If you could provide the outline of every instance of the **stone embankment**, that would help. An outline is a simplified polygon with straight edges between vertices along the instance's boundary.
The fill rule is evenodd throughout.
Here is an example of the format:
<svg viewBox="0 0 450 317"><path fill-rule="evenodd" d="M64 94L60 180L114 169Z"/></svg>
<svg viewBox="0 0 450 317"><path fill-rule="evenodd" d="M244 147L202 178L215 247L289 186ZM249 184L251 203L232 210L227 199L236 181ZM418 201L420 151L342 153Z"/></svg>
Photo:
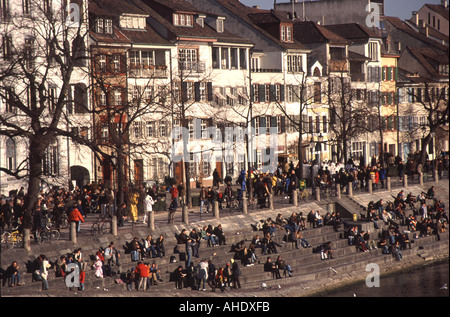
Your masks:
<svg viewBox="0 0 450 317"><path fill-rule="evenodd" d="M266 209L253 211L245 215L237 213L219 219L192 214L190 224L177 223L170 225L164 224L163 219L152 234L156 237L162 233L165 237L166 256L162 258L146 259L142 262L150 263L154 262L158 265L163 282L150 287L147 291L127 291L125 285L117 282L120 275L135 267L136 263L131 261L131 256L125 252L125 245L135 237L143 240L150 232L144 225L121 228L117 236L108 234L95 237L80 235L75 246L69 239L41 245L32 245L31 254L22 249L2 250L1 266L4 270L13 260L20 262L23 287L2 287L1 296L9 296L106 297L110 296L119 297L137 296L156 297L249 297L257 296L276 297L292 297L318 294L323 290L364 279L367 275L366 266L370 263L375 263L379 266L381 274L448 258L449 242L448 232L440 233L440 240L434 235L414 239L416 232L409 232L413 248L403 250L403 259L399 262L390 254L382 254L381 249L375 249L364 252L358 251L354 245L349 245L342 226L336 231L330 226L315 228L307 228L302 234L313 247L296 249L293 243L284 241L284 229L277 229L273 240L280 244L276 254L262 255L260 249L257 249L257 261L253 266L242 267L241 289L211 292L210 287L206 293L189 289L175 290L175 284L171 279L171 273L180 265L184 266L185 245L177 245L175 237L183 229L200 228L206 225L222 225L227 238L227 245L212 248L206 246L206 240L201 243L199 258L192 259L195 266L201 259L212 260L216 267L224 266L235 256L230 247L243 239L247 247L255 234L263 235L261 231L254 231L254 225L270 217L273 219L280 213L287 218L294 212L302 212L305 217L312 208L322 210L324 215L327 210L334 209L339 202L340 208L347 205L348 212L360 214L360 207L367 205L368 199L375 201L381 199L390 200L400 189L394 191L379 191L369 194L354 195L350 202L348 197L343 197L338 201L334 199L300 202L298 207L285 204L274 210ZM56 261L61 255L65 255L80 247L84 258L89 263L84 291L69 290L62 278L55 277L51 270L49 281L49 291L41 291L41 282L31 282L31 273L27 271L27 264L41 254L45 254L50 261ZM110 241L114 241L116 246L121 252L120 267L112 266L115 277L96 278L90 264L93 257L99 248L106 248ZM279 279L273 279L272 274L264 271L263 267L269 255L274 261L279 254L292 268L294 272L292 277L283 276ZM346 222L357 226L363 230L371 230L371 236L377 243L381 231L387 227L384 223L378 222L379 229L375 229L373 223L360 219L347 218ZM313 252L314 248L330 240L334 254L333 259L322 260L320 253ZM448 207L448 179L437 185L437 195ZM423 187L406 188L404 192L425 190L428 184ZM168 260L173 254L178 262L172 263ZM400 231L409 229L405 226L400 225ZM156 217L166 219L166 213ZM176 245L180 252L174 253Z"/></svg>

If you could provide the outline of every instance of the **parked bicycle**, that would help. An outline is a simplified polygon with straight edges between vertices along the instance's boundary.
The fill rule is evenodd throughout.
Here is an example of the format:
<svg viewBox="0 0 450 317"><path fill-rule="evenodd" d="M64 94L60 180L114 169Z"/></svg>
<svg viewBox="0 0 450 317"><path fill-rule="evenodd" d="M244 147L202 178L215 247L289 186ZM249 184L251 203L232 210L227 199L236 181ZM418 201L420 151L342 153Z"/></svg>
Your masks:
<svg viewBox="0 0 450 317"><path fill-rule="evenodd" d="M23 236L24 235L19 232L18 227L14 228L11 228L13 229L5 231L1 234L1 248L7 248L5 249L15 248L19 248L23 247Z"/></svg>
<svg viewBox="0 0 450 317"><path fill-rule="evenodd" d="M112 233L112 226L111 217L106 215L105 216L101 216L97 218L96 222L92 224L91 231L91 235L94 236L98 235L100 233L105 234Z"/></svg>
<svg viewBox="0 0 450 317"><path fill-rule="evenodd" d="M242 202L241 202L236 198L234 197L233 196L229 202L229 210L230 214L233 214L235 212L240 212L242 209Z"/></svg>
<svg viewBox="0 0 450 317"><path fill-rule="evenodd" d="M50 242L59 240L61 235L59 231L55 229L52 229L50 225L46 225L44 229L38 230L36 233L36 239L38 244L40 245L47 242Z"/></svg>

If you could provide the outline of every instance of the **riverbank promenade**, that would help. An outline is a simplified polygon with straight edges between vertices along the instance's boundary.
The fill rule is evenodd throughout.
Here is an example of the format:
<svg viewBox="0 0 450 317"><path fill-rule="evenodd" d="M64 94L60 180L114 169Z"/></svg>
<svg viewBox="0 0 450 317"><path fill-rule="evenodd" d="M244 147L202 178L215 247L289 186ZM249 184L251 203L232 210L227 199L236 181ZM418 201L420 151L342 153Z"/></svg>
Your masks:
<svg viewBox="0 0 450 317"><path fill-rule="evenodd" d="M39 245L32 240L30 253L21 248L2 249L1 268L5 269L14 261L18 261L22 286L9 287L7 280L1 289L1 297L35 296L76 297L242 297L256 296L279 297L309 296L322 289L336 286L363 278L368 274L366 268L368 263L377 263L381 273L448 257L449 239L448 231L423 236L399 219L387 224L380 220L375 223L364 218L367 206L372 201L392 202L402 189L405 195L412 193L417 196L435 185L437 199L442 200L447 216L449 203L449 181L446 177L437 182L433 180L385 189L336 194L321 197L320 201L311 192L307 200L298 199L297 206L283 196L274 196L272 208L260 208L255 204L249 204L246 212L231 212L226 208L215 213L200 214L198 205L187 212L188 221L182 217L181 208L175 213L173 223L168 224L168 211L155 213L155 230L142 223L142 216L137 223L125 222L124 226L118 228L117 235L109 234L91 235L91 228L99 214L88 214L74 243L70 238L69 229L62 230L60 240ZM205 240L201 242L198 257L191 257L194 268L202 259L209 260L218 268L232 263L231 258L238 263L242 273L240 277L241 289L227 288L223 291L206 286L206 291L193 290L191 286L175 289L174 271L181 265L185 270L187 257L185 245L178 243L176 236L185 228L188 234L194 227L198 230L209 225L216 227L221 223L227 244L209 248ZM274 220L280 213L282 218L287 219L294 213L302 213L305 218L311 210L320 210L322 217L328 212L339 211L343 222L338 228L326 225L315 228L308 222L301 233L311 247L305 248L287 240L284 228L276 228L272 239L276 244L276 252L264 255L259 248L255 251L256 261L246 267L236 256L233 246L241 240L247 248L255 235L264 236L259 226L269 218ZM145 263L158 265L160 281L146 290L136 290L134 283L129 291L123 278L138 264L132 260L127 247L135 236L141 243L151 233L155 239L162 234L165 238L165 257L140 259ZM43 253L52 265L62 256L70 254L79 248L87 265L84 290L69 289L64 278L55 276L54 265L49 271L48 279L49 289L43 291L41 281L32 281L32 262ZM360 231L368 231L376 246L385 232L397 226L397 232L408 234L411 246L401 250L402 256L401 261L392 254L383 254L381 247L369 249L364 252L348 242L348 228L355 226ZM106 248L112 240L120 254L120 266L112 265L110 276L96 277L93 267L97 250ZM279 255L292 269L292 277L280 270L281 278L274 277L272 272L263 270L269 256L274 263ZM319 247L329 242L332 249L332 258L324 259ZM406 207L406 216L414 212L411 206ZM426 205L433 205L435 201L427 198ZM417 202L415 208L420 208Z"/></svg>

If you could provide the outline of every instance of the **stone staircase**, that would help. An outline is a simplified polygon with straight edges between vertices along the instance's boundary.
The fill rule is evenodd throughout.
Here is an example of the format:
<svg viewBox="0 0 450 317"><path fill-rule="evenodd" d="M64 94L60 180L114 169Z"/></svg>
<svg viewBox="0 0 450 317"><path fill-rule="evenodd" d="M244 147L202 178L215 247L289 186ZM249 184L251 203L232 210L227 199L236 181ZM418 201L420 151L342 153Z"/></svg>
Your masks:
<svg viewBox="0 0 450 317"><path fill-rule="evenodd" d="M377 263L381 265L395 265L395 258L390 255L382 254L380 249L374 249L367 252L360 252L344 238L342 226L336 233L330 225L314 229L309 228L303 232L304 237L314 247L296 249L293 243L284 241L284 229L277 229L274 241L281 245L277 254L261 255L261 250L257 249L258 262L251 266L245 267L239 262L242 271L241 285L244 290L260 289L262 283L274 289L283 285L308 285L364 271L367 263ZM377 242L379 233L385 225L378 221L379 229L374 229L373 223L359 219L355 223L351 216L353 212L359 214L367 204L369 199L376 201L379 197L386 198L389 193L380 191L372 194L360 194L351 198L343 195L340 200L321 199L321 202L309 201L299 201L299 207L292 206L275 210L264 209L247 215L237 214L221 219L205 219L188 225L178 224L165 226L152 233L155 237L162 233L165 237L166 256L162 258L146 259L142 262L149 263L154 262L158 265L163 282L150 287L149 292L159 291L167 296L174 291L175 283L171 279L171 273L180 265L185 266L183 259L184 246L176 243L175 234L180 233L182 229L200 228L208 224L215 226L221 223L227 236L227 245L212 248L206 246L206 241L203 241L199 251L200 258L192 258L194 266L202 259L212 260L216 267L225 266L234 256L230 246L244 239L247 247L254 235L263 233L252 230L252 225L270 217L274 219L279 212L287 219L293 212L302 212L305 217L311 209L320 209L324 213L332 208L345 210L345 221L349 224L358 226L363 230L370 230L372 238ZM130 232L121 232L118 236L106 235L98 237L80 237L76 247L69 241L58 241L52 244L33 245L33 254L27 254L24 249L12 249L2 253L2 268L6 268L14 259L20 261L23 286L11 288L5 286L1 290L1 296L12 296L23 294L36 294L41 288L41 281L31 282L31 273L26 271L26 261L32 261L40 254L45 254L51 261L55 261L60 255L69 253L81 246L84 260L94 255L100 247L106 247L110 241L114 241L117 248L121 250L120 267L112 266L115 275L102 278L96 278L92 269L87 269L85 288L125 292L126 285L115 283L121 274L135 267L136 263L131 261L131 256L124 252L123 246L135 237L144 238L149 234L148 228L141 228ZM409 236L413 247L402 251L404 260L420 258L427 260L439 252L448 252L449 244L449 232L440 234L440 242L435 235L413 240L413 231ZM269 255L274 261L279 254L294 271L293 277L285 277L273 280L271 272L264 272L263 265ZM333 259L321 260L320 254L313 252L314 248L326 242L331 241L334 255ZM68 290L63 278L55 278L51 271L49 277L49 287L53 290ZM170 263L170 258L173 254L177 258L177 263ZM173 253L175 245L182 253ZM400 230L407 230L406 226L400 226ZM444 201L448 207L448 197Z"/></svg>

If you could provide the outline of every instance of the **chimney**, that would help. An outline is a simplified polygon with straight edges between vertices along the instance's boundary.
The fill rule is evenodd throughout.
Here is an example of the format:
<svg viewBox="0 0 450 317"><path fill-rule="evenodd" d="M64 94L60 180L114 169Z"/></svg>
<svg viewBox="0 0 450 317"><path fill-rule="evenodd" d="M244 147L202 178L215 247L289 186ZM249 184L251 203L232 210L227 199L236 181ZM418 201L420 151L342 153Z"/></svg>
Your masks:
<svg viewBox="0 0 450 317"><path fill-rule="evenodd" d="M447 8L448 6L448 1L446 0L441 0L441 6L444 6L442 7Z"/></svg>
<svg viewBox="0 0 450 317"><path fill-rule="evenodd" d="M254 5L253 8L256 9L260 9L260 6L258 5Z"/></svg>
<svg viewBox="0 0 450 317"><path fill-rule="evenodd" d="M413 11L412 14L413 20L416 26L419 26L419 16L417 11Z"/></svg>
<svg viewBox="0 0 450 317"><path fill-rule="evenodd" d="M429 28L427 25L425 28L425 34L428 38L429 34Z"/></svg>

